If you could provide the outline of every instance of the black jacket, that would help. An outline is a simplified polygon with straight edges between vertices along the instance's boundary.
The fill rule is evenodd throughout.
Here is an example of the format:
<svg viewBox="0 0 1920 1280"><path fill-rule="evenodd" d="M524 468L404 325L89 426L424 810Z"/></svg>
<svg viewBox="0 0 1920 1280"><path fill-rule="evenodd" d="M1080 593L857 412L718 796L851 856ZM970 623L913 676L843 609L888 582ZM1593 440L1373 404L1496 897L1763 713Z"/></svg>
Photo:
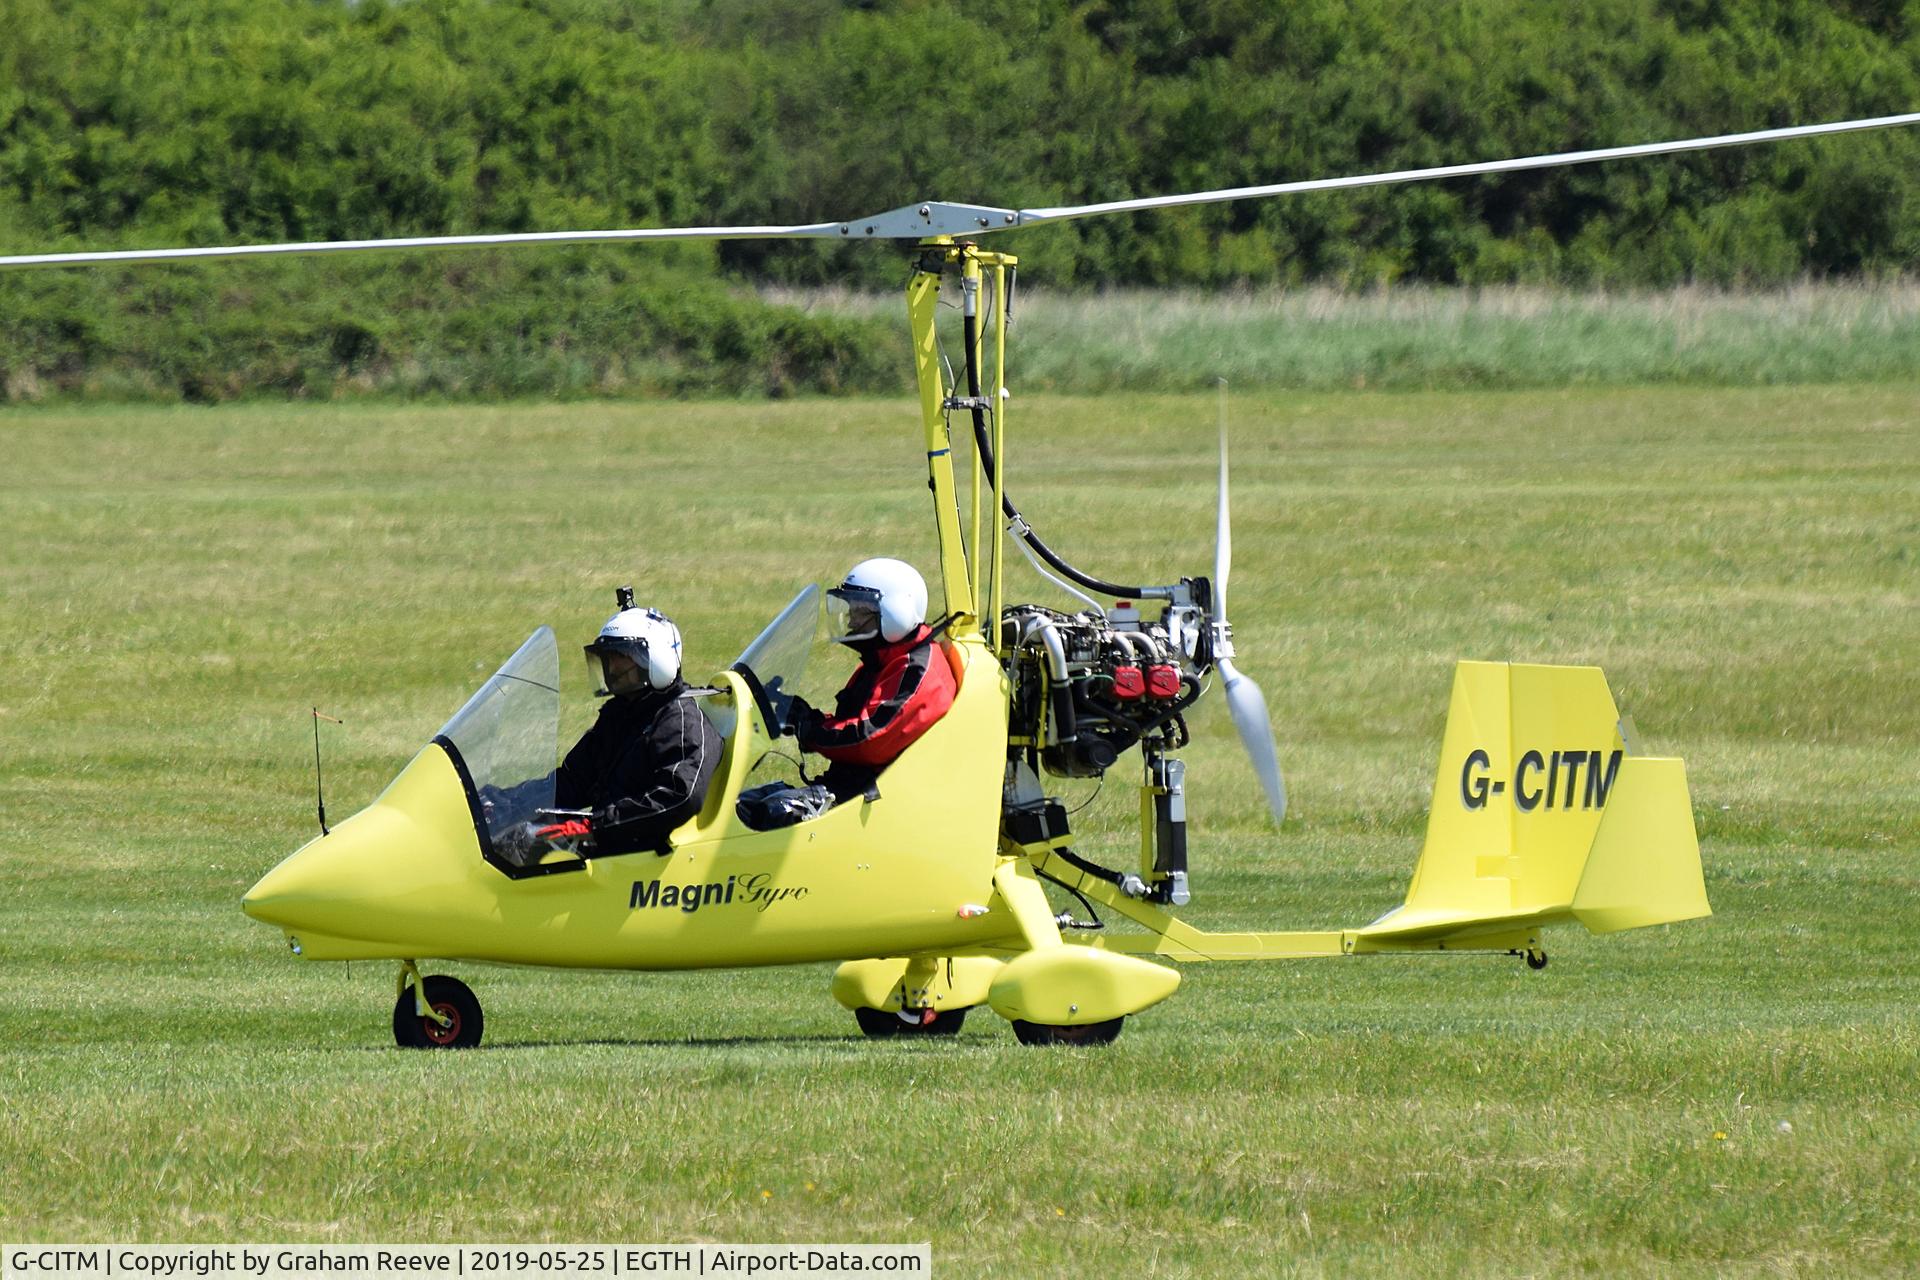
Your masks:
<svg viewBox="0 0 1920 1280"><path fill-rule="evenodd" d="M666 853L669 833L699 811L722 754L723 741L692 698L683 680L668 689L609 698L592 726L567 755L556 773L555 808L594 810L590 854L609 855L650 849Z"/></svg>

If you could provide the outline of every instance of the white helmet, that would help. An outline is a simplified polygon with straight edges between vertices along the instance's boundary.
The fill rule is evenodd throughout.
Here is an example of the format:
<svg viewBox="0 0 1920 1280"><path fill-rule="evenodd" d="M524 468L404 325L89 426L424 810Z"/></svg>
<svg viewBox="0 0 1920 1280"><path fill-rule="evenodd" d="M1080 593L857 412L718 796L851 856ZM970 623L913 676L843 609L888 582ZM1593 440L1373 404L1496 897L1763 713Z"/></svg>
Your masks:
<svg viewBox="0 0 1920 1280"><path fill-rule="evenodd" d="M631 592L623 588L620 597L621 609L607 621L594 641L584 649L595 696L637 693L646 689L663 690L673 685L681 670L682 644L680 632L670 619L656 609L631 607Z"/></svg>
<svg viewBox="0 0 1920 1280"><path fill-rule="evenodd" d="M890 643L903 639L925 621L928 598L927 588L922 576L910 565L894 558L872 558L861 562L851 569L842 582L827 592L831 641L848 644L879 637Z"/></svg>

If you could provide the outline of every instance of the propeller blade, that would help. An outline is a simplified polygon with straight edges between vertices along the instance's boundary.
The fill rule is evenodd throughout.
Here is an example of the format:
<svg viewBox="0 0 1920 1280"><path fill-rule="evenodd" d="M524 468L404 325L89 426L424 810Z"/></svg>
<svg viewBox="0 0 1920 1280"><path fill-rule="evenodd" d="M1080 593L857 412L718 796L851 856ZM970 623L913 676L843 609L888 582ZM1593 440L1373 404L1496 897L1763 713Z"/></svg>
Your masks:
<svg viewBox="0 0 1920 1280"><path fill-rule="evenodd" d="M1226 589L1231 567L1232 551L1229 488L1227 418L1227 380L1220 377L1217 381L1219 392L1219 470L1217 508L1215 570L1213 584L1213 600L1214 620L1222 622L1226 620Z"/></svg>
<svg viewBox="0 0 1920 1280"><path fill-rule="evenodd" d="M1276 825L1284 819L1286 808L1286 793L1265 698L1256 683L1237 669L1231 659L1221 659L1217 665L1223 677L1228 708L1245 751L1261 782Z"/></svg>
<svg viewBox="0 0 1920 1280"><path fill-rule="evenodd" d="M1230 657L1219 657L1215 664L1222 676L1228 708L1244 749L1259 778L1276 825L1285 818L1286 795L1266 701L1256 682L1237 669ZM1213 622L1226 624L1226 589L1231 567L1232 554L1227 423L1227 380L1218 378L1220 450L1216 535L1215 575L1213 582Z"/></svg>
<svg viewBox="0 0 1920 1280"><path fill-rule="evenodd" d="M1920 112L1899 115L1626 146L1336 178L1310 180L1073 206L1019 210L1017 227L1089 216L1309 192L1398 184L1688 152L1900 126L1920 123Z"/></svg>

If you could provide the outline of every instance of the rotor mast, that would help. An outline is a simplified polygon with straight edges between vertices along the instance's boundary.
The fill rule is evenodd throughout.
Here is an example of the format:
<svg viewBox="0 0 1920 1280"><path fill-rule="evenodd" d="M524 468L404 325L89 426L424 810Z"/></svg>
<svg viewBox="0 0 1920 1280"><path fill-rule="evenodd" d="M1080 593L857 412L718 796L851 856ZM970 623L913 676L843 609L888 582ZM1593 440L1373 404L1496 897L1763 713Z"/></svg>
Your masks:
<svg viewBox="0 0 1920 1280"><path fill-rule="evenodd" d="M952 629L957 636L981 634L992 648L998 648L997 619L1003 602L1001 512L1004 501L1003 458L1008 274L1018 263L1013 255L983 251L973 244L939 236L923 241L906 291L931 490L934 503L945 611L955 618ZM992 280L992 343L995 356L992 388L950 385L935 323L941 281L950 270L958 273L963 288L968 370L984 369L987 340L980 303L984 281ZM988 418L993 447L989 509L983 520L983 465L969 465L968 524L963 533L959 490L955 479L950 415L955 409ZM963 446L971 464L977 452L970 432Z"/></svg>

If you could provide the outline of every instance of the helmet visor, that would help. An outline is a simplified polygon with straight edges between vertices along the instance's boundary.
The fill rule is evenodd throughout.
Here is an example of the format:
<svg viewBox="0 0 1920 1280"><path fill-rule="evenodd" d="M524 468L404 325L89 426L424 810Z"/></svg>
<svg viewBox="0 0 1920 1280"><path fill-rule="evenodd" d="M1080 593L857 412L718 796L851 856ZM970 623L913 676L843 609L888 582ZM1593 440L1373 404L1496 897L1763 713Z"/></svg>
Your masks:
<svg viewBox="0 0 1920 1280"><path fill-rule="evenodd" d="M880 633L880 592L867 588L842 586L829 590L826 604L828 623L828 637L832 642L846 644L875 638Z"/></svg>
<svg viewBox="0 0 1920 1280"><path fill-rule="evenodd" d="M639 693L650 688L647 644L643 639L633 638L612 639L603 637L583 648L593 695L599 697Z"/></svg>

